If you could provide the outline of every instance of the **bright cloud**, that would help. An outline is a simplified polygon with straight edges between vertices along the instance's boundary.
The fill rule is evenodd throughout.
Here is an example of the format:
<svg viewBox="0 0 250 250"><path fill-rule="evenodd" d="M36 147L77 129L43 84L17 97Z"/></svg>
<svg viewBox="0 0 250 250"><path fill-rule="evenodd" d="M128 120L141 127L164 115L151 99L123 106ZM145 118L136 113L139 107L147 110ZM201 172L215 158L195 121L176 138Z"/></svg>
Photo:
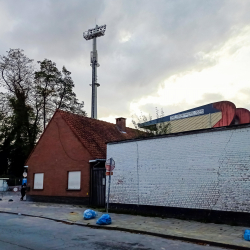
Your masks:
<svg viewBox="0 0 250 250"><path fill-rule="evenodd" d="M246 106L250 105L249 91L241 91L244 89L249 89L250 75L250 26L246 26L237 36L231 38L220 48L209 53L200 52L196 53L195 57L202 61L212 61L214 65L199 71L194 70L181 72L173 75L163 81L155 95L151 95L142 98L135 102L131 103L130 108L132 113L137 113L144 108L142 107L149 104L155 106L163 106L167 107L173 105L177 105L184 102L190 106L195 107L196 104L202 97L205 93L217 94L217 96L223 96L225 100L233 100L237 106L243 104ZM222 101L220 100L210 100L213 101Z"/></svg>
<svg viewBox="0 0 250 250"><path fill-rule="evenodd" d="M131 37L132 36L130 32L124 31L123 30L120 34L119 42L120 41L122 43L129 41Z"/></svg>

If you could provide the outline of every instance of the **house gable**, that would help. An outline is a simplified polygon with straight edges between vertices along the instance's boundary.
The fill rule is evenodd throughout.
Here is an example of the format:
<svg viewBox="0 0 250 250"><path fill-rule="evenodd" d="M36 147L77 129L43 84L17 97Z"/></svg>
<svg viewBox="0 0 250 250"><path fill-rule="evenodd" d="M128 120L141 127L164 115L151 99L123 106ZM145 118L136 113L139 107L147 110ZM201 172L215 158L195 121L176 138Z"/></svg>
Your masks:
<svg viewBox="0 0 250 250"><path fill-rule="evenodd" d="M29 195L58 196L88 197L89 193L89 178L90 174L89 169L89 160L93 159L93 158L86 148L82 144L72 131L59 112L56 112L29 158L27 161L28 169L28 186L30 186L30 190ZM67 191L68 171L81 171L81 191ZM34 174L36 173L44 173L44 190L33 190Z"/></svg>

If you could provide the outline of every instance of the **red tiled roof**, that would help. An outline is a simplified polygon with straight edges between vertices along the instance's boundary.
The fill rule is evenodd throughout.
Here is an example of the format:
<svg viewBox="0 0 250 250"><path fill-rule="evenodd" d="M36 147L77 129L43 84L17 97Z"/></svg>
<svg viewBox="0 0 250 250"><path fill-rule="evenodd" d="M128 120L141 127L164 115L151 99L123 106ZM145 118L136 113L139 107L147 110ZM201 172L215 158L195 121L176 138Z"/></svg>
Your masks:
<svg viewBox="0 0 250 250"><path fill-rule="evenodd" d="M99 159L98 158L102 159L106 159L106 142L116 141L137 138L138 134L137 130L126 127L126 133L120 132L116 125L111 123L74 114L60 110L58 110L62 117L83 145L89 152L94 158Z"/></svg>

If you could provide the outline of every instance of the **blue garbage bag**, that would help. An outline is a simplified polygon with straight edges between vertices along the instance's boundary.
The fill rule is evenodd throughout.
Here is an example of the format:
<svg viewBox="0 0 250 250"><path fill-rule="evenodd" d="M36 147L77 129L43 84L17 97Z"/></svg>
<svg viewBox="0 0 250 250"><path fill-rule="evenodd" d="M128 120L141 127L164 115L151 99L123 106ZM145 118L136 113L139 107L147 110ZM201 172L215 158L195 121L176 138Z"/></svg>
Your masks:
<svg viewBox="0 0 250 250"><path fill-rule="evenodd" d="M110 218L109 214L104 214L97 220L96 224L101 225L108 225L112 223L111 216Z"/></svg>
<svg viewBox="0 0 250 250"><path fill-rule="evenodd" d="M97 212L93 211L95 210L88 209L86 211L85 209L83 216L85 220L93 219L94 218L98 215Z"/></svg>
<svg viewBox="0 0 250 250"><path fill-rule="evenodd" d="M244 235L244 239L248 241L250 241L250 230L245 230Z"/></svg>

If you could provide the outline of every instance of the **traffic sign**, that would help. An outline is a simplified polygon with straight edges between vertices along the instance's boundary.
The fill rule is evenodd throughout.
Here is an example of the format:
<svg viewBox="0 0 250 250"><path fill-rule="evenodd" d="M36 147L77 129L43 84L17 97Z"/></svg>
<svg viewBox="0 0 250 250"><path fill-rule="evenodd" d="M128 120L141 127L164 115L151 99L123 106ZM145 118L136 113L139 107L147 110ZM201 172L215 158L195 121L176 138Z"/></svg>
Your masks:
<svg viewBox="0 0 250 250"><path fill-rule="evenodd" d="M115 167L115 160L114 162L113 158L109 158L111 159L107 159L105 165L106 170L109 171L113 171Z"/></svg>
<svg viewBox="0 0 250 250"><path fill-rule="evenodd" d="M107 159L105 164L106 172L106 176L109 176L108 194L107 201L107 208L106 210L108 214L109 203L110 189L111 178L111 174L112 176L113 174L112 170L113 171L115 167L115 160L114 162L113 158L109 158L111 159Z"/></svg>
<svg viewBox="0 0 250 250"><path fill-rule="evenodd" d="M107 171L106 173L106 177L107 176L113 175L113 172L111 172Z"/></svg>

